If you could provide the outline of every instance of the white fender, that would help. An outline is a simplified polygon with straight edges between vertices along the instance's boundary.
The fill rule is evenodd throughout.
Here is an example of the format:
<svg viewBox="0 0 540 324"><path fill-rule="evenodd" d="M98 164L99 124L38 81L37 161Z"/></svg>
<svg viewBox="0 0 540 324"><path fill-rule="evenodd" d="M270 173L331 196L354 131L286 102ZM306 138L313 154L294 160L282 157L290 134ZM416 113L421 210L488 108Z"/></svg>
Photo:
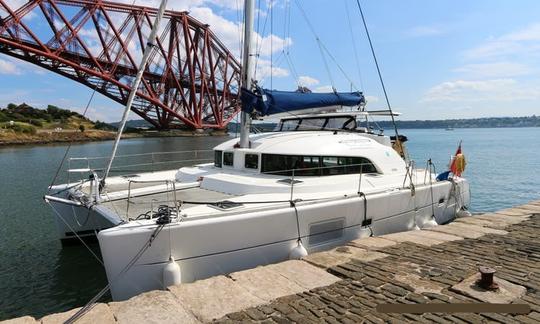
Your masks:
<svg viewBox="0 0 540 324"><path fill-rule="evenodd" d="M467 217L471 217L472 216L471 212L467 211L469 210L462 209L460 210L456 213L456 216L459 218Z"/></svg>
<svg viewBox="0 0 540 324"><path fill-rule="evenodd" d="M289 254L289 259L292 260L299 260L308 255L308 253L307 251L300 240L298 240L297 246L296 246L292 249L291 250Z"/></svg>
<svg viewBox="0 0 540 324"><path fill-rule="evenodd" d="M432 228L438 226L438 223L434 220L436 219L432 219L425 222L420 226L422 230L423 229L427 229Z"/></svg>
<svg viewBox="0 0 540 324"><path fill-rule="evenodd" d="M180 267L175 260L171 256L168 263L165 266L163 270L163 288L165 289L170 286L177 285L181 283L181 272Z"/></svg>

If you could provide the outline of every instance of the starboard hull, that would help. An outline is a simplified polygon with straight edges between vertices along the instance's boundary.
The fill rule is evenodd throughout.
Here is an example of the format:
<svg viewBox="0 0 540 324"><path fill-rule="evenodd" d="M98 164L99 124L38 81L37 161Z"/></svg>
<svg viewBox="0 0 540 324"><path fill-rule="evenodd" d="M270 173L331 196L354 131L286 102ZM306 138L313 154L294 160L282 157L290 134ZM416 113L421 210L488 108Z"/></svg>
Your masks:
<svg viewBox="0 0 540 324"><path fill-rule="evenodd" d="M163 269L171 255L180 267L182 282L188 282L286 260L292 248L296 246L299 236L309 253L330 249L357 238L411 230L421 227L433 226L433 220L440 224L449 222L456 217L456 213L460 208L469 204L469 187L466 179L459 179L454 182L446 181L434 183L432 187L428 185L417 187L413 196L410 189L402 189L367 195L365 199L357 195L321 202L299 202L292 206L287 203L265 211L237 213L232 215L174 222L164 226L148 248L127 272L122 271L148 241L159 225L126 223L99 232L98 237L113 299L124 300L145 291L163 288ZM433 188L433 199L430 195Z"/></svg>

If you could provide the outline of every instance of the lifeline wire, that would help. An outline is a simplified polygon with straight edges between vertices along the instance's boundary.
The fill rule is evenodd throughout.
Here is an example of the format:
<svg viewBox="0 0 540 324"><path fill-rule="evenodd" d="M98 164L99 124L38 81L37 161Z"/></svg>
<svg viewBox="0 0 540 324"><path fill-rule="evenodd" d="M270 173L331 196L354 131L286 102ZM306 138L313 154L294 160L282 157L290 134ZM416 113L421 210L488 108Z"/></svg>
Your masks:
<svg viewBox="0 0 540 324"><path fill-rule="evenodd" d="M68 147L67 147L63 157L59 166L56 171L55 175L49 187L47 192L49 193L52 187L56 181L60 171L66 159L74 140L72 139L69 143ZM96 92L98 86L97 82L88 101L82 116L85 117L91 103Z"/></svg>

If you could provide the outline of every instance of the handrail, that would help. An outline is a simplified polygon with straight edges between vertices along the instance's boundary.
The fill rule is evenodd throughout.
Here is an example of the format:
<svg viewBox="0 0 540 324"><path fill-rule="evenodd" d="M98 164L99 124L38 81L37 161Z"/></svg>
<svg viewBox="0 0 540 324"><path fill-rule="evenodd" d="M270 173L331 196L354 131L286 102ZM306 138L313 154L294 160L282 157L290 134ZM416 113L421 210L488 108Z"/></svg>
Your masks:
<svg viewBox="0 0 540 324"><path fill-rule="evenodd" d="M214 152L214 150L192 150L188 151L175 151L161 152L157 152L139 153L135 154L117 155L116 158L131 157L142 156L161 155L170 154L191 153L195 153L195 154L203 152ZM107 156L99 156L97 157L70 157L69 160L89 160L108 159L111 157Z"/></svg>
<svg viewBox="0 0 540 324"><path fill-rule="evenodd" d="M125 170L127 172L133 172L133 170L126 170L135 167L142 167L144 168L150 166L147 170L141 170L141 172L154 172L160 170L156 166L175 163L207 163L213 161L213 157L209 157L213 150L187 150L185 151L178 151L156 152L141 153L121 155L116 156L116 164L110 169L116 172L121 172ZM105 165L101 165L110 158L107 156L99 156L95 157L70 157L68 160L68 170L72 170L74 164L78 166L81 161L87 170L103 172L105 169ZM140 163L133 163L129 164L130 161L124 161L123 165L121 161L127 158L135 158L136 160L131 162L142 162ZM182 154L186 157L193 157L195 158L182 159ZM167 160L171 158L171 156L179 156L175 159ZM71 182L70 176L68 171L68 183ZM163 159L165 161L159 161Z"/></svg>
<svg viewBox="0 0 540 324"><path fill-rule="evenodd" d="M370 163L361 163L357 164L338 165L334 166L322 166L306 168L301 168L287 169L279 170L275 171L261 172L261 174L270 174L270 175L283 172L287 172L313 170L320 170L325 169L340 168L356 166L373 165ZM367 174L380 174L377 172L371 172Z"/></svg>

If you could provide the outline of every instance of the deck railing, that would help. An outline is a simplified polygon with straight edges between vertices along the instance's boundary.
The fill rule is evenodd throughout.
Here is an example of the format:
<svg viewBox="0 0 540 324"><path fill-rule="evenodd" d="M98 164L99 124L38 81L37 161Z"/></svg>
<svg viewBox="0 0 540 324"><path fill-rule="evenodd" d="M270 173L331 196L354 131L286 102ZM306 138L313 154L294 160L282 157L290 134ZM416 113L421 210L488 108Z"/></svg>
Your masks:
<svg viewBox="0 0 540 324"><path fill-rule="evenodd" d="M150 172L164 170L166 165L174 166L174 168L201 163L213 162L213 150L199 150L197 151L182 151L133 154L117 156L111 170L119 174L129 172ZM306 167L260 172L264 175L284 176L276 180L290 186L290 194L289 198L291 202L295 201L295 186L303 182L298 177L305 177L309 172L311 177L323 176L337 170L334 175L358 175L357 187L351 189L359 195L363 192L362 183L363 177L368 174L375 175L379 172L365 172L374 166L370 163L357 163L352 164ZM96 172L103 171L109 157L75 157L68 160L68 169L75 173L79 172L81 176L90 172ZM156 201L156 204L173 203L174 209L179 209L175 183L171 180L141 181L134 179L128 179L128 210L132 197L132 183L149 182L162 183L167 186L166 192L170 192L174 195L163 201ZM414 196L414 184L418 182L415 162L408 162L402 187L411 189ZM434 184L431 174L432 168L428 164L429 168L424 171L424 183ZM352 167L356 172L350 172ZM346 171L341 171L346 168L350 169Z"/></svg>
<svg viewBox="0 0 540 324"><path fill-rule="evenodd" d="M154 172L164 170L170 168L178 168L183 166L213 162L213 150L193 150L191 151L181 151L159 152L144 153L121 155L116 156L111 169L114 174L119 175L131 173L150 172ZM101 174L105 169L110 156L102 156L100 157L72 157L68 159L67 167L68 177L68 183L71 182L71 174L79 174L82 176L86 176L88 172L93 171Z"/></svg>

